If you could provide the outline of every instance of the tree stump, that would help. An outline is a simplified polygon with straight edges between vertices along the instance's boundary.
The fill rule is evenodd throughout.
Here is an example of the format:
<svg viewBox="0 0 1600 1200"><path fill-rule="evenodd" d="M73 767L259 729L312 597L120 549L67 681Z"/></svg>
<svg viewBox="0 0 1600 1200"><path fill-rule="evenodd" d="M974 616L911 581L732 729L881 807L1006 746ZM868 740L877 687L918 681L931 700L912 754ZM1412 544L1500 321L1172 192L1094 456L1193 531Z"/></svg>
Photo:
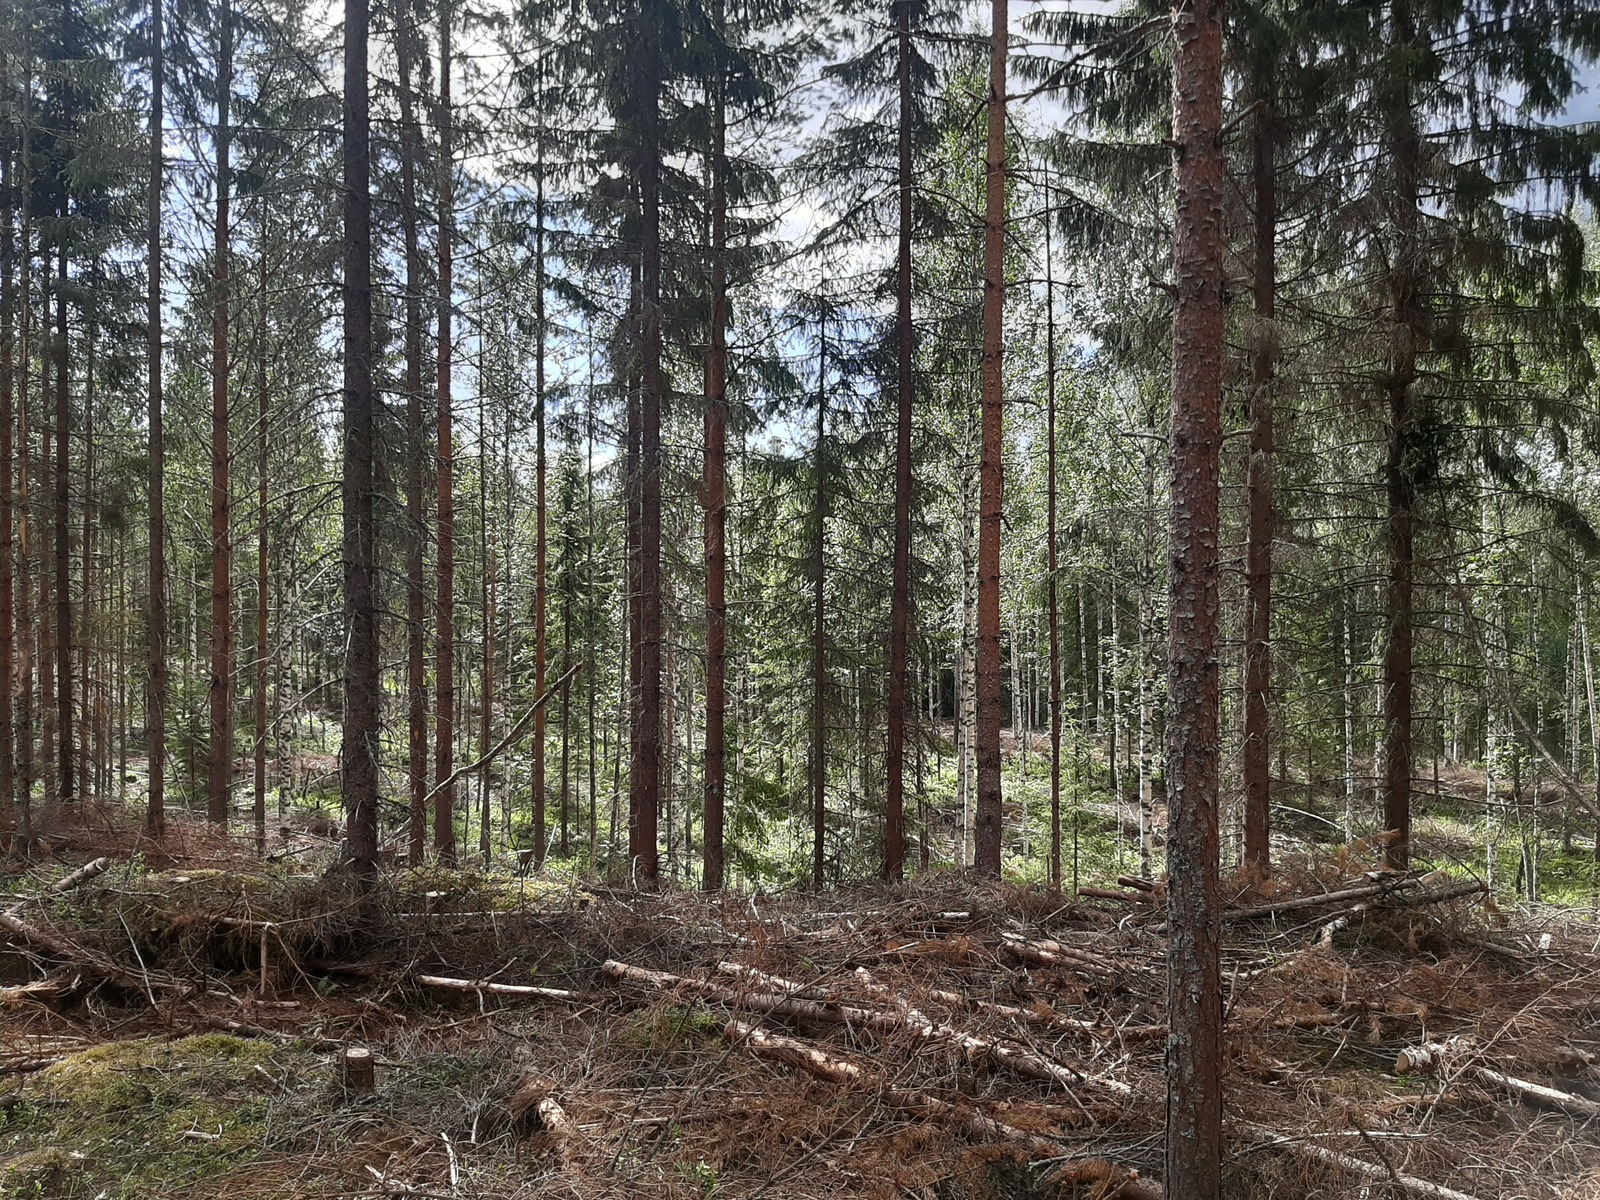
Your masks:
<svg viewBox="0 0 1600 1200"><path fill-rule="evenodd" d="M341 1052L339 1058L339 1078L341 1086L346 1092L355 1093L372 1092L375 1086L375 1059L371 1050L361 1046L347 1046Z"/></svg>

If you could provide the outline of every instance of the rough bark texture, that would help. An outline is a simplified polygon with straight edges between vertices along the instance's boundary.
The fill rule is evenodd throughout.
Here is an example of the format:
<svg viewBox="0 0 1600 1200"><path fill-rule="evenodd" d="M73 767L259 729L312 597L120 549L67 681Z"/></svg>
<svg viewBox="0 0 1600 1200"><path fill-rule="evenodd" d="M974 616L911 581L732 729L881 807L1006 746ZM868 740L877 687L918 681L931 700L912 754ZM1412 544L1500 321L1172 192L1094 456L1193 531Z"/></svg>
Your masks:
<svg viewBox="0 0 1600 1200"><path fill-rule="evenodd" d="M155 839L165 834L165 720L167 700L167 608L165 558L162 294L161 216L163 184L164 0L151 0L150 33L152 47L149 152L150 177L147 194L147 417L149 434L148 603L146 622L147 658L146 714L148 767L146 834Z"/></svg>
<svg viewBox="0 0 1600 1200"><path fill-rule="evenodd" d="M1170 811L1168 859L1170 925L1168 1007L1167 1192L1185 1200L1213 1200L1220 1195L1222 1093L1221 1074L1220 894L1218 880L1218 629L1220 413L1224 348L1223 203L1225 164L1221 138L1224 4L1219 0L1189 0L1174 7L1174 139L1177 157L1171 451L1169 707L1166 774Z"/></svg>
<svg viewBox="0 0 1600 1200"><path fill-rule="evenodd" d="M1390 368L1383 382L1388 406L1388 442L1385 467L1387 583L1385 596L1388 631L1384 655L1383 780L1385 828L1394 834L1385 851L1386 865L1401 870L1409 863L1410 797L1413 768L1413 589L1416 489L1407 453L1414 432L1418 342L1426 335L1420 283L1419 210L1420 137L1416 126L1409 76L1403 66L1388 79L1390 119L1388 152L1394 177L1393 246L1389 280L1391 332ZM1409 4L1399 0L1390 6L1391 57L1403 62L1413 37Z"/></svg>
<svg viewBox="0 0 1600 1200"><path fill-rule="evenodd" d="M536 175L535 248L535 405L536 427L535 480L536 535L535 542L535 694L545 691L548 656L546 397L545 227L544 218L543 138L541 130ZM533 834L536 865L543 863L547 840L546 817L546 717L542 708L535 716L531 750L532 775ZM563 810L560 850L564 858L570 854L566 816Z"/></svg>
<svg viewBox="0 0 1600 1200"><path fill-rule="evenodd" d="M451 5L445 2L440 9L439 158L437 365L437 624L434 829L434 845L440 861L452 865L456 859L454 817L455 656L454 645L455 576L453 450L451 375L453 349L452 298L453 172L451 98Z"/></svg>
<svg viewBox="0 0 1600 1200"><path fill-rule="evenodd" d="M269 318L267 261L263 254L261 261L260 305L256 369L258 406L257 449L258 466L255 660L254 683L254 767L253 812L257 852L264 855L266 848L266 772L268 732L269 624L269 463L270 396L268 386L268 326ZM261 218L263 242L267 242L267 219L266 200L263 196Z"/></svg>
<svg viewBox="0 0 1600 1200"><path fill-rule="evenodd" d="M661 789L662 731L662 428L665 386L662 361L661 137L659 103L663 82L659 46L642 43L639 48L639 139L636 165L640 202L640 374L638 480L638 576L637 609L639 676L631 750L630 801L630 853L639 887L654 890L659 879L658 817Z"/></svg>
<svg viewBox="0 0 1600 1200"><path fill-rule="evenodd" d="M904 776L911 612L910 530L912 490L912 428L914 397L914 329L912 323L912 244L913 198L911 32L911 0L897 0L893 10L896 24L899 107L898 152L897 316L896 321L897 375L894 538L891 604L891 635L888 692L884 877L894 882L904 878Z"/></svg>
<svg viewBox="0 0 1600 1200"><path fill-rule="evenodd" d="M1048 880L1052 889L1059 892L1062 882L1061 771L1061 680L1057 498L1058 494L1056 420L1056 352L1054 308L1052 242L1050 224L1053 218L1047 178L1044 193L1046 221L1044 242L1046 294L1047 514L1048 673L1051 751L1050 852Z"/></svg>
<svg viewBox="0 0 1600 1200"><path fill-rule="evenodd" d="M1277 360L1276 301L1276 240L1277 212L1274 119L1269 96L1258 96L1253 142L1254 230L1254 319L1251 331L1252 384L1249 395L1250 426L1247 471L1248 500L1244 639L1244 727L1242 765L1245 790L1244 863L1264 873L1270 869L1270 721L1274 426L1273 394ZM1258 66L1258 83L1270 79L1271 63Z"/></svg>
<svg viewBox="0 0 1600 1200"><path fill-rule="evenodd" d="M218 9L221 21L214 140L216 159L216 192L213 239L211 395L211 604L207 813L213 823L225 827L229 817L233 761L232 669L233 665L233 608L230 522L229 363L231 220L231 161L232 15L225 5Z"/></svg>
<svg viewBox="0 0 1600 1200"><path fill-rule="evenodd" d="M346 852L354 871L365 874L375 869L378 822L378 746L380 697L374 468L376 399L372 375L371 219L367 47L369 17L367 0L348 0L345 7L343 180L345 193L345 259L343 289L344 414L343 512L344 604L347 644L345 655L341 779L346 822Z"/></svg>
<svg viewBox="0 0 1600 1200"><path fill-rule="evenodd" d="M55 394L55 459L53 475L55 616L57 765L58 797L63 803L78 800L73 720L74 696L72 672L73 638L70 565L71 543L70 510L71 461L70 456L71 404L70 390L68 310L67 306L68 262L65 246L59 251L56 284L56 334L53 349L56 381ZM62 201L62 217L66 216L66 200Z"/></svg>
<svg viewBox="0 0 1600 1200"><path fill-rule="evenodd" d="M825 451L828 356L826 320L824 315L820 338L814 459L814 502L812 670L811 722L812 857L812 885L819 890L823 887L826 844L826 795L827 775L826 708L828 676L826 658L826 545L827 501Z"/></svg>
<svg viewBox="0 0 1600 1200"><path fill-rule="evenodd" d="M706 582L706 691L704 761L703 889L718 892L725 883L724 832L726 771L725 754L727 604L726 599L726 445L728 410L727 385L727 289L726 248L727 230L725 162L726 113L722 86L712 85L711 199L711 300L709 346L705 368L704 473L704 539ZM720 30L723 16L723 0L717 0L714 16Z"/></svg>
<svg viewBox="0 0 1600 1200"><path fill-rule="evenodd" d="M14 830L13 682L14 662L15 600L13 564L14 542L13 519L13 451L15 348L15 296L13 290L13 261L16 248L13 221L11 154L9 149L0 153L0 196L6 197L6 207L0 219L0 836L9 836ZM9 75L0 75L0 82L9 87Z"/></svg>
<svg viewBox="0 0 1600 1200"><path fill-rule="evenodd" d="M1008 39L1007 0L992 0L992 19L986 167L986 179L977 626L975 665L976 691L975 753L976 763L975 864L980 873L998 875L1001 867L1002 813L1000 731L1001 709L1000 593L1000 552L1003 488L1003 342L1006 197L1005 100Z"/></svg>
<svg viewBox="0 0 1600 1200"><path fill-rule="evenodd" d="M25 366L29 360L31 272L30 267L30 189L23 188L20 198L18 277L18 330L16 360L22 367L16 379L17 424L16 563L16 622L22 635L18 641L14 693L16 700L14 718L16 769L15 791L18 841L26 853L31 847L32 786L35 772L34 759L33 668L34 628L30 579L32 569L30 452L31 448L29 374ZM28 141L24 138L19 151L23 178L28 174Z"/></svg>
<svg viewBox="0 0 1600 1200"><path fill-rule="evenodd" d="M420 127L415 110L414 74L418 43L416 7L408 0L403 0L397 39L397 59L401 124L401 177L405 283L404 335L407 447L406 496L406 671L409 820L407 853L412 866L422 863L426 841L428 782L428 751L425 625L425 445L423 403L423 349L422 284L416 169L422 153Z"/></svg>

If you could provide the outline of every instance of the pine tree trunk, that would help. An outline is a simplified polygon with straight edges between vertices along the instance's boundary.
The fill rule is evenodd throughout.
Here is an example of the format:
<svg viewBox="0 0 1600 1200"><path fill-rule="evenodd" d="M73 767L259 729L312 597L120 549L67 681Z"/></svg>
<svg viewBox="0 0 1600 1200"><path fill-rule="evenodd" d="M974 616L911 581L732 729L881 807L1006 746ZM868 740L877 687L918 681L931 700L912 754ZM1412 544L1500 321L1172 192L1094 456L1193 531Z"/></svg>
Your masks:
<svg viewBox="0 0 1600 1200"><path fill-rule="evenodd" d="M451 1L440 5L439 159L437 366L437 561L438 583L435 755L434 843L440 863L453 866L457 858L454 819L455 788L451 780L454 769L455 705L455 581L452 364L453 348L452 309L453 298L452 243L454 223L451 84Z"/></svg>
<svg viewBox="0 0 1600 1200"><path fill-rule="evenodd" d="M896 280L897 403L896 408L895 502L887 745L884 877L892 881L902 880L904 871L904 771L912 595L910 555L912 488L912 427L914 407L914 328L912 323L913 113L911 58L911 0L897 0L893 7L896 30L899 115L898 142L898 214Z"/></svg>
<svg viewBox="0 0 1600 1200"><path fill-rule="evenodd" d="M347 632L341 760L341 780L346 819L346 853L355 872L365 875L375 870L378 832L378 750L380 694L376 544L375 432L376 402L372 372L371 218L367 46L369 17L367 0L345 0L343 163L345 258L343 294L344 420L344 464L342 486L344 577L344 614Z"/></svg>
<svg viewBox="0 0 1600 1200"><path fill-rule="evenodd" d="M147 666L146 723L148 743L148 784L145 831L154 840L165 835L166 714L168 685L167 652L168 629L166 575L164 484L165 453L163 419L162 255L161 222L164 179L164 0L150 0L151 98L149 125L149 180L147 186L147 414L149 445L148 501L148 607L146 617Z"/></svg>
<svg viewBox="0 0 1600 1200"><path fill-rule="evenodd" d="M67 311L68 261L64 245L59 251L56 285L56 335L53 347L56 377L54 496L55 548L53 559L55 582L55 627L58 778L59 798L64 804L78 800L73 730L74 694L72 673L73 627L70 581L70 446L71 412L69 361L69 331ZM66 201L62 201L62 218L66 218Z"/></svg>
<svg viewBox="0 0 1600 1200"><path fill-rule="evenodd" d="M9 146L0 152L0 194L6 205L0 221L0 847L13 850L10 841L16 827L14 751L15 601L14 572L14 482L13 477L16 316L13 283L16 246L13 222L15 201L12 189L12 156ZM0 90L10 91L9 70L0 75Z"/></svg>
<svg viewBox="0 0 1600 1200"><path fill-rule="evenodd" d="M1392 328L1389 369L1384 380L1388 404L1388 445L1385 465L1387 581L1385 600L1388 631L1384 655L1383 766L1384 826L1392 836L1385 849L1385 865L1402 870L1410 863L1410 795L1413 773L1413 590L1416 489L1408 459L1417 419L1414 409L1418 344L1426 335L1420 277L1419 208L1420 145L1407 67L1403 65L1393 80L1388 151L1394 175L1393 225L1395 240L1389 283ZM1391 56L1401 61L1411 51L1412 30L1409 4L1402 0L1390 4Z"/></svg>
<svg viewBox="0 0 1600 1200"><path fill-rule="evenodd" d="M257 555L255 589L256 612L254 694L254 781L253 812L257 853L263 855L266 851L266 809L268 726L269 634L269 474L270 470L269 447L270 409L268 382L269 317L267 260L264 251L261 257L261 288L257 354L256 358L258 410L257 447ZM263 246L270 245L267 203L263 196L260 221Z"/></svg>
<svg viewBox="0 0 1600 1200"><path fill-rule="evenodd" d="M420 44L415 3L402 0L396 41L401 132L401 218L404 249L404 343L407 445L406 496L406 672L409 821L408 826L408 861L413 867L422 864L426 843L429 751L427 721L425 553L425 459L427 450L424 433L422 275L416 171L422 156L421 131L417 116L413 74Z"/></svg>
<svg viewBox="0 0 1600 1200"><path fill-rule="evenodd" d="M1276 249L1277 215L1274 117L1269 96L1256 96L1259 107L1254 123L1253 153L1254 217L1254 311L1251 331L1252 385L1249 392L1250 427L1247 472L1248 504L1245 597L1244 727L1242 768L1245 792L1244 865L1264 874L1270 871L1270 723L1274 431L1274 389L1278 342L1276 323ZM1273 63L1258 66L1256 82L1268 86Z"/></svg>
<svg viewBox="0 0 1600 1200"><path fill-rule="evenodd" d="M233 768L232 664L233 654L233 610L230 515L229 378L230 238L231 147L230 106L232 79L232 11L226 4L216 8L221 22L214 140L216 156L216 190L212 292L211 427L211 674L208 693L210 718L208 794L208 819L223 828L228 824Z"/></svg>
<svg viewBox="0 0 1600 1200"><path fill-rule="evenodd" d="M537 152L535 223L535 406L536 428L535 479L536 538L535 553L535 696L542 696L546 686L547 664L547 574L546 361L544 170L543 132L541 127ZM532 769L533 838L536 864L544 862L546 841L546 716L543 706L535 712L531 751ZM565 821L563 817L562 842L563 858L569 854Z"/></svg>
<svg viewBox="0 0 1600 1200"><path fill-rule="evenodd" d="M1048 880L1052 890L1059 893L1062 883L1061 772L1062 715L1058 540L1057 520L1058 480L1056 421L1056 344L1051 225L1053 219L1047 175L1044 186L1045 229L1044 233L1046 302L1047 582L1049 655L1048 676L1050 723L1050 853Z"/></svg>
<svg viewBox="0 0 1600 1200"><path fill-rule="evenodd" d="M632 769L630 779L633 843L630 848L639 887L654 891L659 879L657 824L661 794L663 613L661 541L663 452L662 435L665 383L663 375L661 201L662 152L659 106L663 82L657 48L644 48L640 65L638 177L640 202L640 408L638 475L638 589L639 677L636 724L632 732Z"/></svg>
<svg viewBox="0 0 1600 1200"><path fill-rule="evenodd" d="M709 345L705 368L704 477L704 535L707 613L704 778L703 890L720 891L725 883L724 823L725 819L726 759L725 747L727 650L726 553L727 492L726 487L727 382L726 169L725 154L726 114L723 84L719 81L711 86L712 136L710 160L710 312ZM714 20L720 34L724 15L723 0L715 0Z"/></svg>
<svg viewBox="0 0 1600 1200"><path fill-rule="evenodd" d="M35 772L34 719L34 622L32 581L32 530L30 394L29 380L31 305L31 253L30 188L21 188L18 283L17 389L17 419L16 564L15 575L16 627L22 634L17 640L14 691L16 702L14 715L16 774L15 784L17 840L23 855L32 855L32 795ZM24 138L21 150L23 179L28 177L28 142Z"/></svg>
<svg viewBox="0 0 1600 1200"><path fill-rule="evenodd" d="M1001 751L1000 553L1003 488L1003 329L1005 290L1006 160L1005 126L1008 35L1007 0L992 0L992 16L986 173L982 387L976 672L976 766L975 867L980 873L998 875L1001 868L1002 824Z"/></svg>
<svg viewBox="0 0 1600 1200"><path fill-rule="evenodd" d="M1174 136L1177 160L1174 277L1177 298L1173 329L1171 523L1167 749L1169 922L1168 985L1169 1018L1166 1191L1185 1200L1215 1200L1221 1193L1222 1053L1218 791L1219 474L1224 343L1223 210L1225 166L1222 136L1224 2L1195 0L1174 10Z"/></svg>
<svg viewBox="0 0 1600 1200"><path fill-rule="evenodd" d="M824 884L826 836L826 791L827 777L826 716L827 686L825 605L827 500L825 452L828 351L826 317L822 318L819 355L814 458L814 510L811 751L812 823L812 885L819 892Z"/></svg>

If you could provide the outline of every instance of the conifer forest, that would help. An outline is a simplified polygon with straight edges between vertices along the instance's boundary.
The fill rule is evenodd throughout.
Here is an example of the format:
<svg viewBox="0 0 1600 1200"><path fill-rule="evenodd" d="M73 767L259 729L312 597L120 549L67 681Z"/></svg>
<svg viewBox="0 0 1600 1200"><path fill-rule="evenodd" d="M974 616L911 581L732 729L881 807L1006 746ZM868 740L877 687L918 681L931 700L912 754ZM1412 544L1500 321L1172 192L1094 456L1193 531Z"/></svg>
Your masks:
<svg viewBox="0 0 1600 1200"><path fill-rule="evenodd" d="M328 1196L1202 1200L1600 1200L1600 103L1600 0L4 0L0 36L0 1197Z"/></svg>

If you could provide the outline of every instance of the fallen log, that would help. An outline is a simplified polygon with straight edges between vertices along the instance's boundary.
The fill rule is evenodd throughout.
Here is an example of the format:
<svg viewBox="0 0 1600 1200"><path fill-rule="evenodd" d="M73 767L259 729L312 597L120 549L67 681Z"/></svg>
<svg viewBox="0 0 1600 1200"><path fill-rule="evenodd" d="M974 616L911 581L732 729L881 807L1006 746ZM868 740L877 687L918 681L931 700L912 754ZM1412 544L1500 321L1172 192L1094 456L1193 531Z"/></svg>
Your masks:
<svg viewBox="0 0 1600 1200"><path fill-rule="evenodd" d="M193 985L142 971L137 973L122 967L110 959L70 940L22 920L9 911L0 912L0 927L16 940L46 952L48 956L142 990L154 1006L153 987L187 989Z"/></svg>
<svg viewBox="0 0 1600 1200"><path fill-rule="evenodd" d="M42 898L46 895L61 895L109 870L113 863L111 858L102 856L89 862L50 884L45 889L42 894L22 896L5 911L6 916L16 916L28 903Z"/></svg>
<svg viewBox="0 0 1600 1200"><path fill-rule="evenodd" d="M1136 905L1147 905L1153 900L1150 894L1137 891L1121 891L1092 887L1082 886L1077 889L1077 896L1095 898Z"/></svg>
<svg viewBox="0 0 1600 1200"><path fill-rule="evenodd" d="M903 1088L880 1086L878 1094L889 1107L923 1117L943 1119L962 1127L976 1139L1017 1144L1036 1156L1049 1157L1061 1154L1062 1144L994 1119L976 1109ZM826 1081L845 1087L865 1086L879 1082L858 1065L831 1057L806 1042L774 1034L737 1019L727 1022L722 1036L732 1044L743 1044L756 1055L785 1063Z"/></svg>
<svg viewBox="0 0 1600 1200"><path fill-rule="evenodd" d="M950 1048L971 1066L990 1063L1035 1080L1057 1084L1070 1090L1088 1084L1121 1096L1132 1095L1132 1088L1121 1081L1095 1076L1031 1052L977 1036L942 1023L935 1023L914 1008L899 1006L892 1011L874 1010L830 1000L810 1000L779 991L737 992L708 981L694 980L609 960L601 966L604 973L619 980L646 985L654 989L683 991L729 1007L806 1020L819 1024L840 1024L870 1029L883 1034L905 1033L922 1040ZM768 978L750 968L755 975Z"/></svg>
<svg viewBox="0 0 1600 1200"><path fill-rule="evenodd" d="M1413 876L1402 876L1394 879L1314 896L1302 896L1249 907L1225 910L1222 917L1225 923L1255 919L1374 897L1378 897L1421 886L1421 879Z"/></svg>
<svg viewBox="0 0 1600 1200"><path fill-rule="evenodd" d="M1002 950L1015 957L1042 965L1063 967L1085 974L1107 978L1124 967L1102 956L1048 939L1031 940L1012 933L1002 933Z"/></svg>
<svg viewBox="0 0 1600 1200"><path fill-rule="evenodd" d="M1407 1192L1434 1200L1479 1200L1470 1194L1395 1171L1386 1165L1379 1165L1309 1142L1275 1137L1293 1152L1337 1168L1372 1179L1398 1185Z"/></svg>
<svg viewBox="0 0 1600 1200"><path fill-rule="evenodd" d="M1481 1080L1499 1087L1516 1095L1523 1100L1556 1107L1572 1115L1590 1118L1600 1115L1600 1104L1587 1098L1504 1074L1484 1066L1474 1067L1474 1075Z"/></svg>
<svg viewBox="0 0 1600 1200"><path fill-rule="evenodd" d="M571 990L527 985L519 985L428 975L413 976L415 982L427 986L451 990L528 998L538 998L568 1000L584 1000L592 998L589 994Z"/></svg>
<svg viewBox="0 0 1600 1200"><path fill-rule="evenodd" d="M78 976L69 977L65 974L57 973L25 984L0 987L0 1006L9 1006L28 1002L55 999L71 991L78 981Z"/></svg>
<svg viewBox="0 0 1600 1200"><path fill-rule="evenodd" d="M1459 1064L1461 1074L1509 1093L1527 1102L1554 1107L1575 1116L1586 1118L1600 1116L1600 1104L1585 1097L1512 1076L1470 1060L1474 1048L1469 1040L1456 1038L1407 1048L1400 1053L1395 1064L1396 1074L1434 1074Z"/></svg>

